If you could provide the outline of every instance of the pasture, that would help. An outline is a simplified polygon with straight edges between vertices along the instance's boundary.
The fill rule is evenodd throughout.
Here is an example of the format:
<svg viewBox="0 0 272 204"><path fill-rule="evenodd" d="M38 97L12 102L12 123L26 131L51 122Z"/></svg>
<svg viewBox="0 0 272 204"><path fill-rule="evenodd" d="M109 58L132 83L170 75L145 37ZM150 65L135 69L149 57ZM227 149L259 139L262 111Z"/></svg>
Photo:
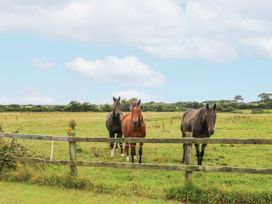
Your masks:
<svg viewBox="0 0 272 204"><path fill-rule="evenodd" d="M91 193L104 193L108 195L137 196L148 199L183 199L192 195L183 189L184 181L184 173L175 171L135 170L102 168L79 167L79 177L91 183ZM0 113L1 128L6 132L28 133L29 134L66 135L68 121L73 118L77 121L76 135L82 137L109 137L105 125L106 113ZM220 201L222 195L229 196L230 201L244 198L246 203L254 200L260 203L269 197L272 201L272 175L227 174L223 173L193 173L194 189L199 192L203 201L208 198L209 202ZM268 145L208 145L205 152L204 165L226 165L243 167L272 168L272 147ZM218 113L215 131L213 138L272 138L272 114L251 114L245 112L241 114ZM180 113L160 113L147 112L143 113L147 127L147 138L181 138L180 126ZM143 163L177 164L181 161L182 146L173 144L143 144ZM54 186L54 182L44 182L53 178L66 177L69 173L69 168L61 166L49 166L41 168L37 168L30 166L20 166L15 173L10 175L10 180L23 176L28 172L29 178L21 181ZM120 157L119 151L114 157L110 157L109 144L101 143L81 143L78 148L77 160L114 161L126 162L124 157ZM18 140L18 141L45 158L49 158L51 142L43 141ZM54 159L68 159L68 144L55 141ZM196 164L196 158L193 156L193 164ZM195 151L193 147L194 156Z"/></svg>

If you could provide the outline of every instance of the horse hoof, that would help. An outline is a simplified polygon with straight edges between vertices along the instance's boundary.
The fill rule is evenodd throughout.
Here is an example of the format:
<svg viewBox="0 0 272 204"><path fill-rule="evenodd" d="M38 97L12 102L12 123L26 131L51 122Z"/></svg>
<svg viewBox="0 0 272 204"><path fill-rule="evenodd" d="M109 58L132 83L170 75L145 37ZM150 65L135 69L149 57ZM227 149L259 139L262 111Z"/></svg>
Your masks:
<svg viewBox="0 0 272 204"><path fill-rule="evenodd" d="M111 157L115 156L114 155L114 150L112 148L111 153Z"/></svg>
<svg viewBox="0 0 272 204"><path fill-rule="evenodd" d="M136 155L132 156L134 157L134 160L136 160Z"/></svg>
<svg viewBox="0 0 272 204"><path fill-rule="evenodd" d="M122 153L121 156L122 157L126 156Z"/></svg>
<svg viewBox="0 0 272 204"><path fill-rule="evenodd" d="M129 156L127 156L126 159L126 161L129 161Z"/></svg>

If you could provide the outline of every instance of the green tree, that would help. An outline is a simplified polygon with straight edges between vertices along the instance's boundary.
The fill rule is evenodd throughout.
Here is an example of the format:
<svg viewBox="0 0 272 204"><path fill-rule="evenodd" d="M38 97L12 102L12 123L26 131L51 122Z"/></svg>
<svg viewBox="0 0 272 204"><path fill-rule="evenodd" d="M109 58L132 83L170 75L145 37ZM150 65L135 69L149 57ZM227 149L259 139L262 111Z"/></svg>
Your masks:
<svg viewBox="0 0 272 204"><path fill-rule="evenodd" d="M80 112L81 110L81 103L78 101L72 101L66 106L65 110L67 111L76 112Z"/></svg>
<svg viewBox="0 0 272 204"><path fill-rule="evenodd" d="M242 95L236 95L234 98L235 101L239 103L239 102L243 102L244 98L243 99Z"/></svg>
<svg viewBox="0 0 272 204"><path fill-rule="evenodd" d="M272 94L270 93L262 93L257 96L264 102L271 100L271 98Z"/></svg>

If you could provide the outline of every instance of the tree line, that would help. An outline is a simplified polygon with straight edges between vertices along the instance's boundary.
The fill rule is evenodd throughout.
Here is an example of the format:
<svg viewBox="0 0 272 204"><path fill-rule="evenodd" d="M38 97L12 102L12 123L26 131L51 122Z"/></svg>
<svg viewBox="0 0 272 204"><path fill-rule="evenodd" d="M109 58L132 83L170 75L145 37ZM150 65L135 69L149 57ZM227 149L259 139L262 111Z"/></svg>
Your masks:
<svg viewBox="0 0 272 204"><path fill-rule="evenodd" d="M154 102L153 101L141 104L142 111L163 112L168 112L183 111L190 108L196 109L202 107L207 103L212 104L217 103L217 110L220 112L234 112L238 110L250 109L254 110L271 109L272 107L272 94L263 93L259 95L260 100L253 102L244 102L242 96L240 95L235 96L233 100L217 100L213 101L193 102L178 102L174 103ZM113 109L111 104L94 104L87 102L82 103L76 100L70 102L66 105L20 105L16 104L4 105L0 105L0 112L109 112ZM121 110L125 112L129 111L130 107L130 102L138 99L133 98L129 100L125 99L121 100Z"/></svg>

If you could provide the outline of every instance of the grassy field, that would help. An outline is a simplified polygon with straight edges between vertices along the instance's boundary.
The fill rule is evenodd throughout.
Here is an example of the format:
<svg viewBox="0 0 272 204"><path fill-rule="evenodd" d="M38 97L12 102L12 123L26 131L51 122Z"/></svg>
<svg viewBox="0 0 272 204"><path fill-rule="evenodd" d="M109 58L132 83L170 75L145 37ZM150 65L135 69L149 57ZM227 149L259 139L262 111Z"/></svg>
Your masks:
<svg viewBox="0 0 272 204"><path fill-rule="evenodd" d="M184 200L185 195L188 191L184 190L184 173L180 172L147 170L136 170L101 168L95 168L79 167L79 177L91 182L94 187L93 193L107 193L108 195L137 196L144 197L150 199L163 199L167 198ZM60 135L66 135L68 121L73 118L77 121L76 135L82 137L109 137L105 127L105 121L106 113L0 113L0 121L5 132L13 132L37 134ZM267 196L272 199L272 176L267 175L234 174L218 173L193 173L194 190L190 191L197 192L203 201L208 198L211 202L220 200L223 195L230 196L230 200L234 202L236 198L251 198L245 202L253 200L260 203L267 203ZM206 149L203 165L226 165L243 167L268 168L272 168L272 150L270 145L209 145ZM217 117L216 132L214 138L272 138L272 114L249 114L249 111L242 114L219 113ZM180 138L181 134L179 129L181 113L154 113L148 112L143 114L147 125L147 138ZM182 150L181 145L169 144L144 144L143 149L143 163L179 164ZM117 161L125 162L125 158L120 157L120 153L117 153L113 158L109 156L110 154L108 144L104 143L81 143L79 146L81 150L78 154L78 160ZM69 171L68 167L56 166L41 168L38 172L34 168L25 170L33 173L27 182L40 184L46 178L69 175ZM39 141L19 140L30 149L42 155L49 159L51 142ZM54 159L68 159L68 144L56 141ZM259 199L258 194L264 199ZM196 165L195 156L193 160ZM214 200L210 199L213 195Z"/></svg>
<svg viewBox="0 0 272 204"><path fill-rule="evenodd" d="M19 204L17 203L26 204L53 204L72 204L76 203L85 204L95 203L99 204L110 203L114 204L125 203L132 203L136 204L140 203L149 204L164 204L162 203L171 204L175 204L179 202L175 201L168 201L157 199L150 199L133 196L127 197L129 196L116 195L100 194L92 192L83 191L68 189L51 187L37 186L33 185L16 183L4 182L0 182L0 189L1 187L0 196L0 203L3 204L9 203L10 204Z"/></svg>

